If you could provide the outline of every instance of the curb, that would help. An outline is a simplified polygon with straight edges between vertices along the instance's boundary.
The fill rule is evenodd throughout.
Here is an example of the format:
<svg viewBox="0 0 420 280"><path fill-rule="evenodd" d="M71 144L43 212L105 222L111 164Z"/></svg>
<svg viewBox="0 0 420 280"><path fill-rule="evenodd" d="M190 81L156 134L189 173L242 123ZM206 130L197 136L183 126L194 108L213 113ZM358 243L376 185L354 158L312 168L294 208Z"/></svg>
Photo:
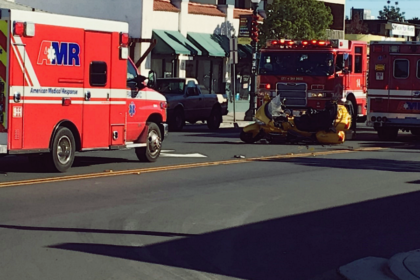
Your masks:
<svg viewBox="0 0 420 280"><path fill-rule="evenodd" d="M244 127L255 122L242 121L238 121L234 123L233 121L231 122L224 122L220 124L220 127L223 128L233 128Z"/></svg>

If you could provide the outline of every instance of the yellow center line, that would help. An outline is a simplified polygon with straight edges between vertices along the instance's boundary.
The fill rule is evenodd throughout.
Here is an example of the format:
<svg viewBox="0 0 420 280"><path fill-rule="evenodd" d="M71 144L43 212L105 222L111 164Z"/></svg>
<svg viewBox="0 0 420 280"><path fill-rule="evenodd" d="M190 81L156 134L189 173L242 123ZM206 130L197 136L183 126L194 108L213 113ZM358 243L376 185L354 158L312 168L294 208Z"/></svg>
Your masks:
<svg viewBox="0 0 420 280"><path fill-rule="evenodd" d="M350 149L320 152L302 153L270 156L240 159L208 162L195 163L147 168L125 170L119 171L111 171L77 175L44 178L40 179L33 179L0 183L0 188L45 183L62 182L67 181L105 177L128 175L136 175L144 173L148 173L193 168L223 165L227 165L261 161L267 161L277 159L285 159L305 157L348 153L366 151L377 151L386 149L388 148L373 147L375 148L364 148L349 150Z"/></svg>

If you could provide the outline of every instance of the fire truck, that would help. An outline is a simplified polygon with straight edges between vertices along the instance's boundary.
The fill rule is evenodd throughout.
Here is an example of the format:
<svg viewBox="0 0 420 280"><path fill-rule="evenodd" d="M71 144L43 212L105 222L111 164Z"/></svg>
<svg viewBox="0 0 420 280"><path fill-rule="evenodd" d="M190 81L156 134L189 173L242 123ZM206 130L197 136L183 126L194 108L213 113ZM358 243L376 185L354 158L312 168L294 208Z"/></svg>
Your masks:
<svg viewBox="0 0 420 280"><path fill-rule="evenodd" d="M30 159L46 161L55 171L64 172L72 166L76 152L102 149L111 150L134 148L139 160L152 162L156 160L160 154L162 142L167 131L166 118L166 98L148 86L153 86L156 76L152 70L148 78L141 76L129 56L128 23L26 11L0 9L0 155L13 155L28 154Z"/></svg>
<svg viewBox="0 0 420 280"><path fill-rule="evenodd" d="M370 73L368 83L368 118L367 125L374 128L377 132L380 139L387 140L392 140L397 138L399 130L410 132L414 135L420 135L420 42L409 42L371 41L370 46L370 62L369 69Z"/></svg>
<svg viewBox="0 0 420 280"><path fill-rule="evenodd" d="M257 106L259 106L264 95L269 93L272 97L278 95L285 98L287 107L298 112L308 108L323 109L326 102L333 100L347 102L353 109L353 130L356 125L356 119L366 119L366 87L367 65L367 43L359 41L339 40L305 40L297 41L280 39L282 40L268 40L265 47L261 49L260 54L258 74L258 89Z"/></svg>

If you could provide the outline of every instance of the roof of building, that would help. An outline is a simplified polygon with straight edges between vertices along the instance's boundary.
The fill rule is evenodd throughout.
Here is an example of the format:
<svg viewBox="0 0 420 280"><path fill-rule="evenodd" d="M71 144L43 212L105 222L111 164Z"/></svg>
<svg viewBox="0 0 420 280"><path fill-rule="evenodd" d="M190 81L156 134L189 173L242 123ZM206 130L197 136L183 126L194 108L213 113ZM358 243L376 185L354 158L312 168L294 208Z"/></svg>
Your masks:
<svg viewBox="0 0 420 280"><path fill-rule="evenodd" d="M234 11L234 16L232 16L236 19L239 19L240 15L251 15L253 14L253 10L251 9L243 9L235 8ZM258 20L261 21L263 20L263 16L262 18L259 14L258 16Z"/></svg>
<svg viewBox="0 0 420 280"><path fill-rule="evenodd" d="M154 11L161 11L174 12L178 12L181 11L168 0L154 0L154 8L153 6Z"/></svg>
<svg viewBox="0 0 420 280"><path fill-rule="evenodd" d="M0 8L7 9L16 9L20 10L35 11L41 11L43 10L33 8L33 7L28 6L19 4L5 0L0 0Z"/></svg>
<svg viewBox="0 0 420 280"><path fill-rule="evenodd" d="M202 15L217 16L224 17L227 15L226 14L219 10L216 5L204 4L189 2L189 6L188 11L190 14L197 14Z"/></svg>

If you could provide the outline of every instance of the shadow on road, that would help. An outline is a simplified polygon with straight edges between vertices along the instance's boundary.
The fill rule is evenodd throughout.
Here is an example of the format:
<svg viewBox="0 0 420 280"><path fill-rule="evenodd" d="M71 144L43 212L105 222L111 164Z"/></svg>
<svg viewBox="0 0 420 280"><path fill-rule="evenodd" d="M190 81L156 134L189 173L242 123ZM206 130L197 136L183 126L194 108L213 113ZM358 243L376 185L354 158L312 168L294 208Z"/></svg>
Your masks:
<svg viewBox="0 0 420 280"><path fill-rule="evenodd" d="M88 233L111 234L137 235L161 236L162 237L191 237L196 235L194 234L186 234L178 233L162 232L144 231L124 230L94 229L72 228L64 228L42 227L16 226L17 225L1 225L0 223L0 228L9 229L21 230L28 231L38 231L61 232L69 232Z"/></svg>
<svg viewBox="0 0 420 280"><path fill-rule="evenodd" d="M17 157L7 157L0 159L0 173L9 173L13 172L18 173L45 173L50 171L45 163L42 158L37 162L32 162L28 160L26 156L19 156ZM72 167L85 167L95 165L115 163L138 163L138 160L131 160L126 158L108 157L104 157L96 156L98 157L76 155L75 160Z"/></svg>
<svg viewBox="0 0 420 280"><path fill-rule="evenodd" d="M393 160L372 158L352 159L347 158L343 159L320 158L308 157L302 157L298 158L293 158L285 160L283 159L265 159L261 162L273 162L277 161L293 163L298 165L316 167L323 167L344 169L363 170L387 171L398 172L420 172L420 161L407 161Z"/></svg>
<svg viewBox="0 0 420 280"><path fill-rule="evenodd" d="M420 248L420 220L419 211L420 191L312 212L250 224L213 232L145 246L124 246L104 244L80 243L65 243L48 246L53 248L171 266L245 279L264 280L272 279L291 280L299 280L308 279L360 258L371 256L388 258L397 253ZM387 162L384 169L395 170L390 166L392 162Z"/></svg>

